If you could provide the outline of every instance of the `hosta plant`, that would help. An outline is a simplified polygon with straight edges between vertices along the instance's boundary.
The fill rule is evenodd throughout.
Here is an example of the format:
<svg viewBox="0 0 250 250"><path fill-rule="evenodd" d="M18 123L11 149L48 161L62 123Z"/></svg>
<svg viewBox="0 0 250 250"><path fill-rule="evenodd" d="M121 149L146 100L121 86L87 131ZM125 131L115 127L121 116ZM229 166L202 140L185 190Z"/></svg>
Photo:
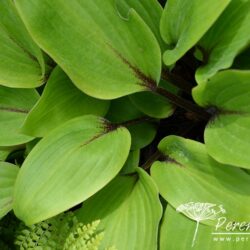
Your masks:
<svg viewBox="0 0 250 250"><path fill-rule="evenodd" d="M96 249L139 250L205 250L250 249L250 16L250 0L162 0L0 0L0 223L0 249L73 249L92 250Z"/></svg>

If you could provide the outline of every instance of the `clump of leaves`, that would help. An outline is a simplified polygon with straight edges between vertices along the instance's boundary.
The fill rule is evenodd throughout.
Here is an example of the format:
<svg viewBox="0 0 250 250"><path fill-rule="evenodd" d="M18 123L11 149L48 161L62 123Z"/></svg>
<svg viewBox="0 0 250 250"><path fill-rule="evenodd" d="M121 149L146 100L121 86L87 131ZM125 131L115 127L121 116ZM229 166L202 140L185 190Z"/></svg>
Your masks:
<svg viewBox="0 0 250 250"><path fill-rule="evenodd" d="M232 249L237 242L237 249L249 249L249 241L239 242L235 241L219 244L210 237L216 222L216 215L204 220L202 208L207 204L222 208L230 222L250 221L250 148L250 67L249 62L250 28L250 0L167 0L95 0L91 1L77 0L66 1L60 0L1 0L0 6L0 218L4 221L12 209L17 218L30 227L22 231L16 242L21 248L29 246L31 250L44 244L51 249L96 249L94 245L104 249L114 245L120 250L192 249ZM177 209L186 204L201 204L192 207L193 217L184 209ZM76 217L61 215L67 211L74 211ZM105 231L105 237L94 229L98 220L100 232ZM9 245L9 241L2 243L1 249ZM187 232L184 237L180 230Z"/></svg>

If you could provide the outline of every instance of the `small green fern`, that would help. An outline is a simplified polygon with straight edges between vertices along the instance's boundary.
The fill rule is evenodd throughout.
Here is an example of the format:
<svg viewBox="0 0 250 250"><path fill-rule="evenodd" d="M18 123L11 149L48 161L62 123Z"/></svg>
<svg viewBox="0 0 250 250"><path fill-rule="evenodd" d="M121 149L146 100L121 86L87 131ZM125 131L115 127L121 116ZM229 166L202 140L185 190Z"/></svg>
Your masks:
<svg viewBox="0 0 250 250"><path fill-rule="evenodd" d="M22 226L19 231L18 235L16 238L15 243L19 248L21 250L98 250L101 242L104 236L104 232L98 232L97 228L100 222L101 221L95 221L90 224L84 225L78 221L72 212L62 214L50 219L32 226L28 227ZM113 247L105 250L115 250L115 248Z"/></svg>
<svg viewBox="0 0 250 250"><path fill-rule="evenodd" d="M92 250L98 249L98 245L99 246L104 234L102 232L98 234L95 235L95 231L96 231L100 221L94 221L92 224L84 225L80 222L75 228L69 235L65 242L63 250L73 250L77 249L90 250L94 249Z"/></svg>

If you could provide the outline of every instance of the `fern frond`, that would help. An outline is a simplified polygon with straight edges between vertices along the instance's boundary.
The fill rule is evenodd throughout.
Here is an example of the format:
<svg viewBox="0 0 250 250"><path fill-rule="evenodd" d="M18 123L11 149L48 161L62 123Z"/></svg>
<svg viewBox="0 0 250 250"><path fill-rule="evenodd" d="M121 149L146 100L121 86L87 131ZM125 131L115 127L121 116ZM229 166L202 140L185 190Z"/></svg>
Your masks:
<svg viewBox="0 0 250 250"><path fill-rule="evenodd" d="M65 214L61 214L57 216L40 223L27 227L23 226L19 233L19 234L16 238L15 244L19 246L21 250L31 249L40 250L40 249L45 250L61 250L64 242L67 237L70 230L73 225L74 227L74 217L73 213L69 213Z"/></svg>
<svg viewBox="0 0 250 250"><path fill-rule="evenodd" d="M53 249L48 246L53 245L50 241L51 232L50 225L44 222L43 222L36 225L31 226L28 228L24 228L24 226L21 226L25 229L20 229L19 234L16 238L15 243L16 245L20 247L21 250L30 249L40 250L45 250L42 246L47 246L46 250Z"/></svg>
<svg viewBox="0 0 250 250"><path fill-rule="evenodd" d="M63 250L74 250L78 249L87 250L98 250L100 243L103 238L103 233L96 234L96 231L100 221L95 221L90 224L84 225L82 223L78 223L76 227L72 230L65 242Z"/></svg>
<svg viewBox="0 0 250 250"><path fill-rule="evenodd" d="M19 247L20 250L84 250L98 250L102 240L104 236L104 232L98 232L97 229L100 222L99 220L93 222L89 224L85 225L79 222L72 212L68 213L59 215L55 217L45 221L37 224L30 227L23 227L19 230L19 234L16 238L15 244ZM117 250L114 248L109 248L105 250Z"/></svg>

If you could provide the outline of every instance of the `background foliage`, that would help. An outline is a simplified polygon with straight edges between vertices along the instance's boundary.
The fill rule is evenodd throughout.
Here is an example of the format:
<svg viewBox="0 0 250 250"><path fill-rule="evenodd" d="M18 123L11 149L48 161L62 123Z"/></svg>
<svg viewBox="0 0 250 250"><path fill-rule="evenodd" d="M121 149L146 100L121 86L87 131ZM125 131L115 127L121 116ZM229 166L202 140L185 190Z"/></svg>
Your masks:
<svg viewBox="0 0 250 250"><path fill-rule="evenodd" d="M148 0L70 0L0 0L0 220L0 249L83 249L87 250L102 249L135 250L216 249L249 249L250 243L247 234L243 237L231 236L230 241L215 241L213 237L217 217L223 214L234 229L230 230L224 225L221 232L249 233L250 225L250 55L250 0L170 0L166 1ZM236 226L241 222L245 223L242 227Z"/></svg>

